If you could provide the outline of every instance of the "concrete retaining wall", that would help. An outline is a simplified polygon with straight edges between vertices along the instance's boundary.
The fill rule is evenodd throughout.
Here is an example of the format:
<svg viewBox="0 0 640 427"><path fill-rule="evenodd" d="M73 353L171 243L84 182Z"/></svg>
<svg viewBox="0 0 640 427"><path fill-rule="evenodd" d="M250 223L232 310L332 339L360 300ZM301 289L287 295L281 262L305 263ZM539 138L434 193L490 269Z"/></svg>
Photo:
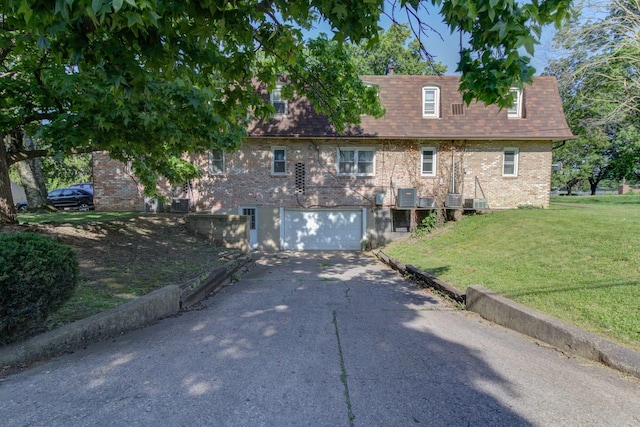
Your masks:
<svg viewBox="0 0 640 427"><path fill-rule="evenodd" d="M88 343L99 341L122 333L148 325L162 318L174 315L180 310L180 291L178 286L173 285L159 289L130 302L81 320L57 328L47 333L36 336L22 342L0 348L0 366L9 366L26 363L77 349Z"/></svg>
<svg viewBox="0 0 640 427"><path fill-rule="evenodd" d="M221 215L197 213L195 214L187 214L185 217L185 227L189 232L206 238L218 245L222 247L239 249L245 252L249 252L250 217L239 215Z"/></svg>

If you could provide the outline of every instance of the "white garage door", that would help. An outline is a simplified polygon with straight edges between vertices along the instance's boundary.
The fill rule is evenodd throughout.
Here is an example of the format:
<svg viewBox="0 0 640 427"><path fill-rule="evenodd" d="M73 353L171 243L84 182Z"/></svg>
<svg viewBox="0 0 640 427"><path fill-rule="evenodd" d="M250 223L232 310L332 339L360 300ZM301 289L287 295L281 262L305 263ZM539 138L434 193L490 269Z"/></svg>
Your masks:
<svg viewBox="0 0 640 427"><path fill-rule="evenodd" d="M281 237L283 250L360 250L363 233L363 210L294 210L282 209L281 214L281 222L282 226Z"/></svg>

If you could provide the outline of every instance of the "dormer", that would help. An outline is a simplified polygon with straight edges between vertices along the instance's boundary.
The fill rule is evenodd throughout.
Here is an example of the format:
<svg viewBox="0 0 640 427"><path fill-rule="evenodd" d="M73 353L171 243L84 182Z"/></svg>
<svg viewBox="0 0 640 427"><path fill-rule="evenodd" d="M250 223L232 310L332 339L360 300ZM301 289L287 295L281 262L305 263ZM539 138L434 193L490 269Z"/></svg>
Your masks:
<svg viewBox="0 0 640 427"><path fill-rule="evenodd" d="M440 118L440 86L424 86L422 89L422 118Z"/></svg>
<svg viewBox="0 0 640 427"><path fill-rule="evenodd" d="M508 118L524 118L523 111L523 102L522 90L515 88L510 88L509 92L513 97L513 104L508 108L507 113Z"/></svg>
<svg viewBox="0 0 640 427"><path fill-rule="evenodd" d="M288 111L288 101L282 97L282 89L284 85L283 83L277 83L270 95L270 103L274 106L275 110L275 117L279 117L287 115Z"/></svg>

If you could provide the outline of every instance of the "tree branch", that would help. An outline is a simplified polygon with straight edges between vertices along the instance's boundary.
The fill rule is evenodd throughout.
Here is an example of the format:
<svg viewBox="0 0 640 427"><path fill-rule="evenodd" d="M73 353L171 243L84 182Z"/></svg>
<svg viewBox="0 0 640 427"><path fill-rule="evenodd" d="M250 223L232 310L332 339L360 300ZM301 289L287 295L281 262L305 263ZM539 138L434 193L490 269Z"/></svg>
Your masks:
<svg viewBox="0 0 640 427"><path fill-rule="evenodd" d="M38 149L40 150L35 150L14 152L8 153L8 164L11 165L21 161L28 160L36 158L45 157L50 157L55 155L56 151L49 149ZM91 147L84 147L86 148L75 149L71 150L68 154L73 155L78 154L82 154L91 153L95 150Z"/></svg>

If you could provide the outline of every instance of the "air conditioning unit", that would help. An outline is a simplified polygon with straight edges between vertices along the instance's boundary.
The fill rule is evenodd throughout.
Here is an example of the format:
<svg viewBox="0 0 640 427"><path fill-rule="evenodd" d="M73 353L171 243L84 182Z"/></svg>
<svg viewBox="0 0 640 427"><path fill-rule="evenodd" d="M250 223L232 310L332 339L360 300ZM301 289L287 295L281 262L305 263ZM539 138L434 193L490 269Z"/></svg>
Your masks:
<svg viewBox="0 0 640 427"><path fill-rule="evenodd" d="M435 207L436 203L436 202L435 198L419 198L418 201L418 207L423 208L431 208Z"/></svg>
<svg viewBox="0 0 640 427"><path fill-rule="evenodd" d="M461 194L454 193L450 193L446 195L445 206L449 208L461 208L463 207L463 203L462 196Z"/></svg>
<svg viewBox="0 0 640 427"><path fill-rule="evenodd" d="M172 213L188 213L189 211L189 199L175 198L173 198L172 201L171 205L171 209L170 209Z"/></svg>
<svg viewBox="0 0 640 427"><path fill-rule="evenodd" d="M400 208L416 208L417 194L416 188L398 188L397 207Z"/></svg>
<svg viewBox="0 0 640 427"><path fill-rule="evenodd" d="M162 201L151 197L145 197L144 202L144 211L147 212L158 213L163 212L164 207Z"/></svg>
<svg viewBox="0 0 640 427"><path fill-rule="evenodd" d="M488 204L486 199L465 199L464 202L464 208L466 209L479 210L483 210L488 209Z"/></svg>

